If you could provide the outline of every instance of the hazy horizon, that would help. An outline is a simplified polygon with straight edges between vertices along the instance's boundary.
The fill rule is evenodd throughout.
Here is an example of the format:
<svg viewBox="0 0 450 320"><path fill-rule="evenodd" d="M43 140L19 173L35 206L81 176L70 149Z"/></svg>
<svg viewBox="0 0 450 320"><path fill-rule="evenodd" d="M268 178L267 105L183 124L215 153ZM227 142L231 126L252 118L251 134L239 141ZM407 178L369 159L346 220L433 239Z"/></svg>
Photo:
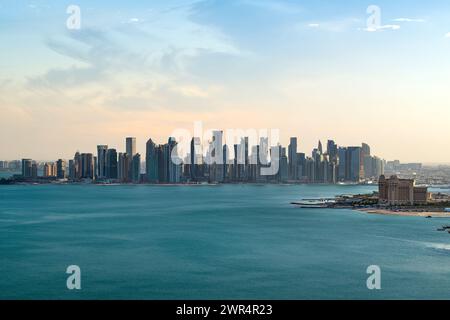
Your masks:
<svg viewBox="0 0 450 320"><path fill-rule="evenodd" d="M74 1L81 11L81 29L69 30L66 25L68 3L57 3L47 0L33 1L0 1L0 33L3 48L0 52L0 160L72 158L75 151L96 153L96 145L106 144L120 151L125 150L125 137L136 136L138 152L145 156L145 142L151 138L163 144L176 128L192 129L194 121L203 121L205 128L228 129L280 129L281 143L287 147L291 135L299 138L299 152L310 153L320 139L325 146L328 138L343 146L369 144L374 155L387 160L449 164L450 96L448 76L450 72L450 3L433 0L426 2L400 0L367 2L352 0L341 3L329 0L314 1L234 0L225 1L203 0L129 1ZM381 25L376 29L367 28L368 8L372 3L381 9Z"/></svg>

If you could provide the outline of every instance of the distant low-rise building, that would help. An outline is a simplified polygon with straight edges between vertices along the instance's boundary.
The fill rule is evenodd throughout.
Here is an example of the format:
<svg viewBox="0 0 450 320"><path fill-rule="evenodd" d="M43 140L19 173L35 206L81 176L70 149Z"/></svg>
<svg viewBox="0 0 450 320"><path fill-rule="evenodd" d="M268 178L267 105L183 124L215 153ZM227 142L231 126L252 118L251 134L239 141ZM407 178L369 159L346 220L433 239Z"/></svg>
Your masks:
<svg viewBox="0 0 450 320"><path fill-rule="evenodd" d="M379 199L380 203L391 205L403 205L426 204L428 200L429 196L427 187L415 187L415 180L411 179L400 179L394 175L387 179L383 174L379 180Z"/></svg>

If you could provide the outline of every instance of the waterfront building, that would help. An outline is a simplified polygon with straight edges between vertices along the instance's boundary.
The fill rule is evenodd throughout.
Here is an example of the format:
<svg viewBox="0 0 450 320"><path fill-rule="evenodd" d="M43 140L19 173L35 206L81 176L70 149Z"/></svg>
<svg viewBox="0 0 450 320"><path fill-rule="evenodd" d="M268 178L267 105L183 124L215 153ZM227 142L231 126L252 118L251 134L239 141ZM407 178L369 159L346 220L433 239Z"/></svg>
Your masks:
<svg viewBox="0 0 450 320"><path fill-rule="evenodd" d="M33 179L37 179L38 177L38 164L35 162L33 162L31 166L31 178Z"/></svg>
<svg viewBox="0 0 450 320"><path fill-rule="evenodd" d="M146 144L146 172L147 182L152 183L156 183L159 181L158 172L158 161L157 146L153 141L152 139L149 139Z"/></svg>
<svg viewBox="0 0 450 320"><path fill-rule="evenodd" d="M348 177L350 181L359 183L361 180L363 176L363 167L361 163L361 147L348 147L347 150L347 161L349 162L348 166L349 172Z"/></svg>
<svg viewBox="0 0 450 320"><path fill-rule="evenodd" d="M30 159L22 159L22 174L23 178L31 178L32 176L32 160Z"/></svg>
<svg viewBox="0 0 450 320"><path fill-rule="evenodd" d="M52 163L45 163L43 167L43 177L56 177L57 175L57 168L56 164Z"/></svg>
<svg viewBox="0 0 450 320"><path fill-rule="evenodd" d="M82 164L81 155L78 151L75 153L74 160L74 166L75 180L78 180L82 178Z"/></svg>
<svg viewBox="0 0 450 320"><path fill-rule="evenodd" d="M202 153L201 142L200 138L196 137L193 137L190 144L190 160L188 165L189 173L189 177L190 181L196 182L199 181L200 177L200 168L202 164L201 157L202 159Z"/></svg>
<svg viewBox="0 0 450 320"><path fill-rule="evenodd" d="M334 140L328 140L327 145L327 153L329 157L329 161L335 164L337 164L338 156L338 147Z"/></svg>
<svg viewBox="0 0 450 320"><path fill-rule="evenodd" d="M82 153L81 156L81 179L88 179L93 180L95 176L94 173L94 157L92 153Z"/></svg>
<svg viewBox="0 0 450 320"><path fill-rule="evenodd" d="M290 143L288 147L288 171L289 179L292 180L297 180L299 177L298 171L297 148L298 150L297 142L297 138L295 137L291 137L290 139Z"/></svg>
<svg viewBox="0 0 450 320"><path fill-rule="evenodd" d="M108 146L106 145L98 145L97 148L97 169L96 174L98 178L103 179L107 177L107 156Z"/></svg>
<svg viewBox="0 0 450 320"><path fill-rule="evenodd" d="M105 161L104 178L111 179L113 180L118 179L118 165L117 150L115 149L108 149L105 155Z"/></svg>
<svg viewBox="0 0 450 320"><path fill-rule="evenodd" d="M62 160L63 159L58 159L56 165L56 175L58 179L65 179L66 177L66 161Z"/></svg>
<svg viewBox="0 0 450 320"><path fill-rule="evenodd" d="M128 137L127 139L126 137L126 152L129 156L133 157L136 153L136 138L132 137Z"/></svg>
<svg viewBox="0 0 450 320"><path fill-rule="evenodd" d="M379 179L379 201L384 204L391 205L405 205L426 204L428 200L429 196L428 192L427 187L415 187L415 179L400 179L394 175L387 179L383 174Z"/></svg>
<svg viewBox="0 0 450 320"><path fill-rule="evenodd" d="M165 156L164 158L166 162L167 172L167 182L172 183L180 183L182 174L181 169L182 169L180 156L178 155L176 147L178 143L176 141L174 137L170 137L167 145L165 151ZM220 148L220 153L222 153L222 148Z"/></svg>
<svg viewBox="0 0 450 320"><path fill-rule="evenodd" d="M75 162L74 160L69 160L69 179L72 180L76 180Z"/></svg>
<svg viewBox="0 0 450 320"><path fill-rule="evenodd" d="M118 160L118 179L122 182L128 182L130 181L129 176L130 167L130 163L128 155L125 153L119 153Z"/></svg>
<svg viewBox="0 0 450 320"><path fill-rule="evenodd" d="M132 174L131 178L133 183L139 183L140 181L140 175L141 157L139 153L136 153L132 158Z"/></svg>
<svg viewBox="0 0 450 320"><path fill-rule="evenodd" d="M341 147L339 147L338 150L338 180L341 181L346 181L348 177L347 174L347 148Z"/></svg>
<svg viewBox="0 0 450 320"><path fill-rule="evenodd" d="M279 172L280 182L287 182L289 178L288 165L288 158L286 154L286 148L279 146ZM272 161L277 161L274 157L270 157Z"/></svg>

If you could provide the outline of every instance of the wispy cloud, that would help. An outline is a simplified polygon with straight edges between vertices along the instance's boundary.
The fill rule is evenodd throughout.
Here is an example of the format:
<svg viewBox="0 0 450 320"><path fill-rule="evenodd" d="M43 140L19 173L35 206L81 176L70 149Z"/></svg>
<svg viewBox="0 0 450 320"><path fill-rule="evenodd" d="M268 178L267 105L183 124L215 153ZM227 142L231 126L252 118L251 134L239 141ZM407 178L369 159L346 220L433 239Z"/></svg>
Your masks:
<svg viewBox="0 0 450 320"><path fill-rule="evenodd" d="M193 5L173 8L152 14L152 18L131 16L126 24L119 22L113 27L106 29L84 27L76 32L67 31L65 35L48 39L45 43L48 49L73 60L73 64L65 68L51 68L45 73L29 78L27 83L28 89L58 92L80 99L98 97L95 103L114 106L139 104L147 106L164 104L170 109L170 99L176 96L183 96L189 99L204 99L219 91L210 86L203 86L197 83L194 75L187 71L191 62L205 55L212 54L239 55L240 51L226 34L212 26L198 23L191 18Z"/></svg>
<svg viewBox="0 0 450 320"><path fill-rule="evenodd" d="M448 32L445 36L446 38L450 38L450 32Z"/></svg>
<svg viewBox="0 0 450 320"><path fill-rule="evenodd" d="M384 25L367 27L362 29L363 30L369 32L377 32L381 31L392 30L393 31L398 30L401 28L400 25L390 24L388 25Z"/></svg>
<svg viewBox="0 0 450 320"><path fill-rule="evenodd" d="M422 23L427 21L425 19L409 18L395 18L397 19L393 19L392 21L397 22L409 22Z"/></svg>
<svg viewBox="0 0 450 320"><path fill-rule="evenodd" d="M298 30L310 29L314 29L331 32L342 32L353 29L356 25L360 24L361 20L356 18L344 18L340 19L325 21L315 21L308 23L297 23L294 28Z"/></svg>
<svg viewBox="0 0 450 320"><path fill-rule="evenodd" d="M302 7L296 4L279 0L240 0L241 4L252 6L267 10L274 12L282 13L287 14L298 13L302 11Z"/></svg>

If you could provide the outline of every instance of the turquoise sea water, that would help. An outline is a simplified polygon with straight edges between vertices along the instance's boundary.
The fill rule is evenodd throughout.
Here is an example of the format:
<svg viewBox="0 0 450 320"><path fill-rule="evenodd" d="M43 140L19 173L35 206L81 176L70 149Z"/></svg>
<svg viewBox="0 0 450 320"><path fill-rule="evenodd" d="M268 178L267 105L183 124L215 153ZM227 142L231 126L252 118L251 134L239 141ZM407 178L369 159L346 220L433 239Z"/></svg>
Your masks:
<svg viewBox="0 0 450 320"><path fill-rule="evenodd" d="M349 210L309 209L296 209L288 203L305 198L329 197L339 194L370 192L372 188L359 186L263 186L241 185L207 186L170 186L15 185L0 187L0 299L212 299L415 299L450 299L450 234L435 231L441 224L450 224L449 219L432 219L371 215ZM370 265L380 265L382 273L382 291L369 291L366 286L366 268ZM66 268L70 265L79 265L82 273L82 291L69 291L66 287Z"/></svg>

